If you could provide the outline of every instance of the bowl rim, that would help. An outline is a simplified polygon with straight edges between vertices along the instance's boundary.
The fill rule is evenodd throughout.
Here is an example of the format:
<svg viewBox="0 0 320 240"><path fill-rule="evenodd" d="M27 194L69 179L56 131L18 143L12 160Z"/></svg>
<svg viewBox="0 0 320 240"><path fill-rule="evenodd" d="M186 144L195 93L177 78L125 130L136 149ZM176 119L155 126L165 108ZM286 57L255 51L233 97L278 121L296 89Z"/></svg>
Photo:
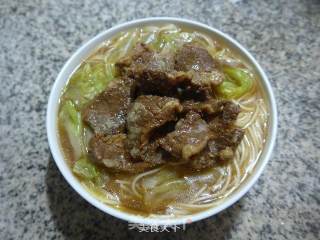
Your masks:
<svg viewBox="0 0 320 240"><path fill-rule="evenodd" d="M258 63L250 53L239 43L233 38L219 30L199 22L182 18L164 17L152 17L134 20L117 25L100 33L86 42L72 54L59 73L51 89L47 108L46 121L47 135L50 149L55 162L64 178L75 191L88 202L100 210L117 218L130 222L151 225L179 225L198 221L214 215L227 208L243 197L258 179L270 158L275 144L277 129L277 114L276 103L272 88L266 74ZM239 189L231 194L227 199L217 206L208 209L191 215L180 217L175 217L166 219L136 215L119 210L101 202L84 189L81 184L72 173L64 158L59 142L57 127L57 118L59 99L63 87L68 80L70 75L83 59L87 56L102 42L108 39L117 33L130 28L143 25L162 24L165 23L171 23L179 25L186 25L204 30L216 35L222 38L235 48L248 59L250 64L254 67L261 80L270 109L268 134L263 151L253 171L242 184Z"/></svg>

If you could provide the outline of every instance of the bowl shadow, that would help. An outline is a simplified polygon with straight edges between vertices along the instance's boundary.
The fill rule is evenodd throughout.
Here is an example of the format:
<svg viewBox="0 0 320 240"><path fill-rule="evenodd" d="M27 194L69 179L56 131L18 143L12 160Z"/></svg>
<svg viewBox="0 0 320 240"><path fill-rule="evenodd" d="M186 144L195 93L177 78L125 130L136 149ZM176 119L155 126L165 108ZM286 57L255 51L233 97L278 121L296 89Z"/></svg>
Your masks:
<svg viewBox="0 0 320 240"><path fill-rule="evenodd" d="M49 206L56 229L63 235L65 239L75 240L84 239L122 239L126 238L131 239L163 239L164 235L168 239L195 239L201 236L201 239L227 239L231 238L231 229L235 221L241 210L241 202L238 202L222 212L212 217L190 224L186 225L185 230L179 229L175 232L171 228L169 232L141 232L137 229L130 230L127 222L120 220L101 211L92 206L73 190L65 180L57 168L51 155L49 156L46 178L47 195Z"/></svg>

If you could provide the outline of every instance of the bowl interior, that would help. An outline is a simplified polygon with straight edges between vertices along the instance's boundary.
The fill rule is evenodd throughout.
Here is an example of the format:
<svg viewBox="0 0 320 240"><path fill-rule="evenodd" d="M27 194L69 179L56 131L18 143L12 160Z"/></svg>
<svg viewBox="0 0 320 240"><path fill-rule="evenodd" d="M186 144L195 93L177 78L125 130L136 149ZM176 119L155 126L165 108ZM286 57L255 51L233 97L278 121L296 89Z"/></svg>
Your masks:
<svg viewBox="0 0 320 240"><path fill-rule="evenodd" d="M266 75L259 65L248 51L243 48L240 44L230 37L223 33L215 29L200 23L188 20L173 18L147 18L126 23L119 25L101 33L86 43L76 51L63 67L56 80L51 91L47 111L47 130L49 145L55 161L60 171L71 186L86 200L99 209L118 218L128 221L149 224L165 225L190 223L213 215L221 211L231 205L243 196L256 181L270 157L275 141L277 121L277 114L275 101L271 87ZM265 145L257 163L253 171L245 180L222 204L204 211L194 214L194 215L164 219L151 218L135 215L118 210L102 203L96 199L83 188L77 179L72 173L64 159L62 150L59 144L57 125L57 118L60 95L70 76L80 63L85 59L104 41L111 38L118 33L134 27L149 25L163 25L164 24L173 23L183 28L190 29L204 33L219 41L221 41L238 54L253 68L257 75L264 93L269 112L269 123Z"/></svg>

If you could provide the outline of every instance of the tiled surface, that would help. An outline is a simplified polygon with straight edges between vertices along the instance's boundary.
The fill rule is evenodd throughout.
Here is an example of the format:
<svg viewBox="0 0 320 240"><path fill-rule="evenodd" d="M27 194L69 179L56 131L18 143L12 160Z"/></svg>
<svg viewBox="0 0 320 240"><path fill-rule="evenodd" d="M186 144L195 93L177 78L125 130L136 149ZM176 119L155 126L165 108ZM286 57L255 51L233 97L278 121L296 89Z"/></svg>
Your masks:
<svg viewBox="0 0 320 240"><path fill-rule="evenodd" d="M0 223L0 239L116 239L120 238L137 239L153 238L158 239L246 239L320 239L320 173L320 37L320 2L316 0L268 1L239 0L219 1L194 1L178 0L139 1L121 0L113 1L99 0L83 1L59 0L55 1L43 0L1 0L0 5ZM274 88L279 110L279 132L276 147L272 158L261 178L248 194L232 207L216 216L191 225L183 232L163 234L157 233L139 233L128 229L128 224L106 215L89 205L69 187L53 163L48 146L45 127L45 114L49 91L60 69L69 56L83 43L101 31L120 22L150 16L168 16L183 17L200 21L218 28L234 37L252 52L267 72Z"/></svg>

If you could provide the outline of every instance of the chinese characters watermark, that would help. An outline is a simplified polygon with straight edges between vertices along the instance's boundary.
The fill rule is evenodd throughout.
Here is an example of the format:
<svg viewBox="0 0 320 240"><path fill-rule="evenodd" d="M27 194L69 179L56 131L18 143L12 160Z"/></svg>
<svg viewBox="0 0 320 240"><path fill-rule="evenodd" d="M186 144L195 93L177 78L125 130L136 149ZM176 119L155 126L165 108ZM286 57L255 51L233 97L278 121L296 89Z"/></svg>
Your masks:
<svg viewBox="0 0 320 240"><path fill-rule="evenodd" d="M140 232L170 232L185 231L186 229L186 224L191 223L191 220L188 220L187 222L181 225L168 225L164 224L158 225L151 225L140 223L129 223L128 228L129 226L129 230L136 230Z"/></svg>

